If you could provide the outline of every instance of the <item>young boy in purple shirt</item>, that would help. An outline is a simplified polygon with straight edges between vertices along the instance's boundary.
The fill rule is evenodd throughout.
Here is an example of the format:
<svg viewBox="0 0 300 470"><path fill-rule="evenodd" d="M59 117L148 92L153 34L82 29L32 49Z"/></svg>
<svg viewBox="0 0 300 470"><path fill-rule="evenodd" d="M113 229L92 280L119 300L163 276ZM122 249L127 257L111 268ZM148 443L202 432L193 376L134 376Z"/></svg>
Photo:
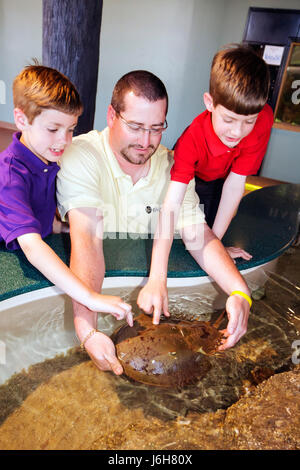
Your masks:
<svg viewBox="0 0 300 470"><path fill-rule="evenodd" d="M43 275L77 301L88 307L92 311L98 311L110 313L119 319L126 317L128 323L132 325L131 305L124 303L120 297L100 295L82 283L42 239L52 233L56 207L55 184L56 175L59 169L58 163L66 148L72 141L72 136L79 116L82 112L82 105L78 92L69 79L54 69L38 65L31 65L24 68L13 82L14 114L15 123L20 132L14 134L12 143L0 155L0 241L4 241L9 251L21 248L29 262L39 270ZM83 343L89 340L90 335Z"/></svg>

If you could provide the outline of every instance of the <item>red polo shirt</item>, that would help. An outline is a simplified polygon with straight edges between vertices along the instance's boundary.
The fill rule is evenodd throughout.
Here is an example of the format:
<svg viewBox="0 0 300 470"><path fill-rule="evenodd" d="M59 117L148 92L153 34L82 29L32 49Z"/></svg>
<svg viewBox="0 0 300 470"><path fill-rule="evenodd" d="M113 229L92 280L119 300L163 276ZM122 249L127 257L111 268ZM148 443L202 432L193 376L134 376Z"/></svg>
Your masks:
<svg viewBox="0 0 300 470"><path fill-rule="evenodd" d="M174 154L174 164L171 170L171 180L188 184L191 179L196 175L200 178L206 181L210 181L221 178L226 178L230 171L244 176L256 174L260 166L266 151L273 123L273 111L267 103L259 114L254 127L250 134L241 140L239 144L233 148L230 148L221 142L215 133L211 121L211 113L207 110L197 116L187 129L183 133L176 144Z"/></svg>

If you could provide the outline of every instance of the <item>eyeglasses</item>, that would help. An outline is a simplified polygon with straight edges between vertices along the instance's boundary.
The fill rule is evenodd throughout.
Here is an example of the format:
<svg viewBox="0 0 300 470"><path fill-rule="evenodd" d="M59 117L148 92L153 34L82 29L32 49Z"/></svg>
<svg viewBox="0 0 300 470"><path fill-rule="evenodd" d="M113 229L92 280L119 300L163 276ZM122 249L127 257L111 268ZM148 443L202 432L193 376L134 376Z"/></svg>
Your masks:
<svg viewBox="0 0 300 470"><path fill-rule="evenodd" d="M164 125L156 128L150 128L148 129L141 126L137 124L129 122L124 118L122 117L120 113L116 112L116 113L124 123L125 123L129 130L136 134L140 133L141 131L145 132L149 132L149 134L154 135L154 136L159 135L167 129L168 125L167 120L165 120Z"/></svg>

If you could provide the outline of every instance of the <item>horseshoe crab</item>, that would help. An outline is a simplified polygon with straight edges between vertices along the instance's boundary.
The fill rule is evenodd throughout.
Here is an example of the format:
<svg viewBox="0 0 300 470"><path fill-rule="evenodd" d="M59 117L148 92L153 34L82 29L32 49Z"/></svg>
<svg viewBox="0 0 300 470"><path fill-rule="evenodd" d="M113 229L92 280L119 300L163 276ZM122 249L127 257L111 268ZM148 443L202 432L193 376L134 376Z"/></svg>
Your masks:
<svg viewBox="0 0 300 470"><path fill-rule="evenodd" d="M159 325L153 325L151 317L141 313L135 320L133 327L123 325L113 333L112 339L116 346L117 356L123 367L125 375L139 382L160 387L174 387L181 388L205 376L211 366L209 362L205 356L215 354L222 341L223 335L218 329L225 313L224 311L213 325L209 322L201 321L191 321L162 320Z"/></svg>

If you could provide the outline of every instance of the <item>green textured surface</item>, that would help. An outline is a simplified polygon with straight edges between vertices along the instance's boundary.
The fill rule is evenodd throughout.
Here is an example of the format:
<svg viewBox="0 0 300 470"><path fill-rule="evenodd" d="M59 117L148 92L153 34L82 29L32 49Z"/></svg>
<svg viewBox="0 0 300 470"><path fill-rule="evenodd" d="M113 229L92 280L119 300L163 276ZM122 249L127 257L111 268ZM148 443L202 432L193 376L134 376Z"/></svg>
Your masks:
<svg viewBox="0 0 300 470"><path fill-rule="evenodd" d="M248 269L265 263L277 257L285 251L296 236L298 216L300 205L300 185L285 184L261 189L248 194L241 202L238 213L232 222L224 239L224 245L229 246L239 246L250 252L253 256L252 261L237 260L237 266L239 270ZM135 240L132 235L126 239L112 239L108 238L104 240L104 249L106 264L106 277L121 276L147 276L149 272L152 247L152 240L136 238ZM21 251L9 252L0 243L0 301L17 295L53 285L48 280L29 264ZM168 277L185 277L206 276L185 248L181 240L176 239L173 244L169 260ZM69 263L70 241L68 233L48 236L46 240L64 262Z"/></svg>

